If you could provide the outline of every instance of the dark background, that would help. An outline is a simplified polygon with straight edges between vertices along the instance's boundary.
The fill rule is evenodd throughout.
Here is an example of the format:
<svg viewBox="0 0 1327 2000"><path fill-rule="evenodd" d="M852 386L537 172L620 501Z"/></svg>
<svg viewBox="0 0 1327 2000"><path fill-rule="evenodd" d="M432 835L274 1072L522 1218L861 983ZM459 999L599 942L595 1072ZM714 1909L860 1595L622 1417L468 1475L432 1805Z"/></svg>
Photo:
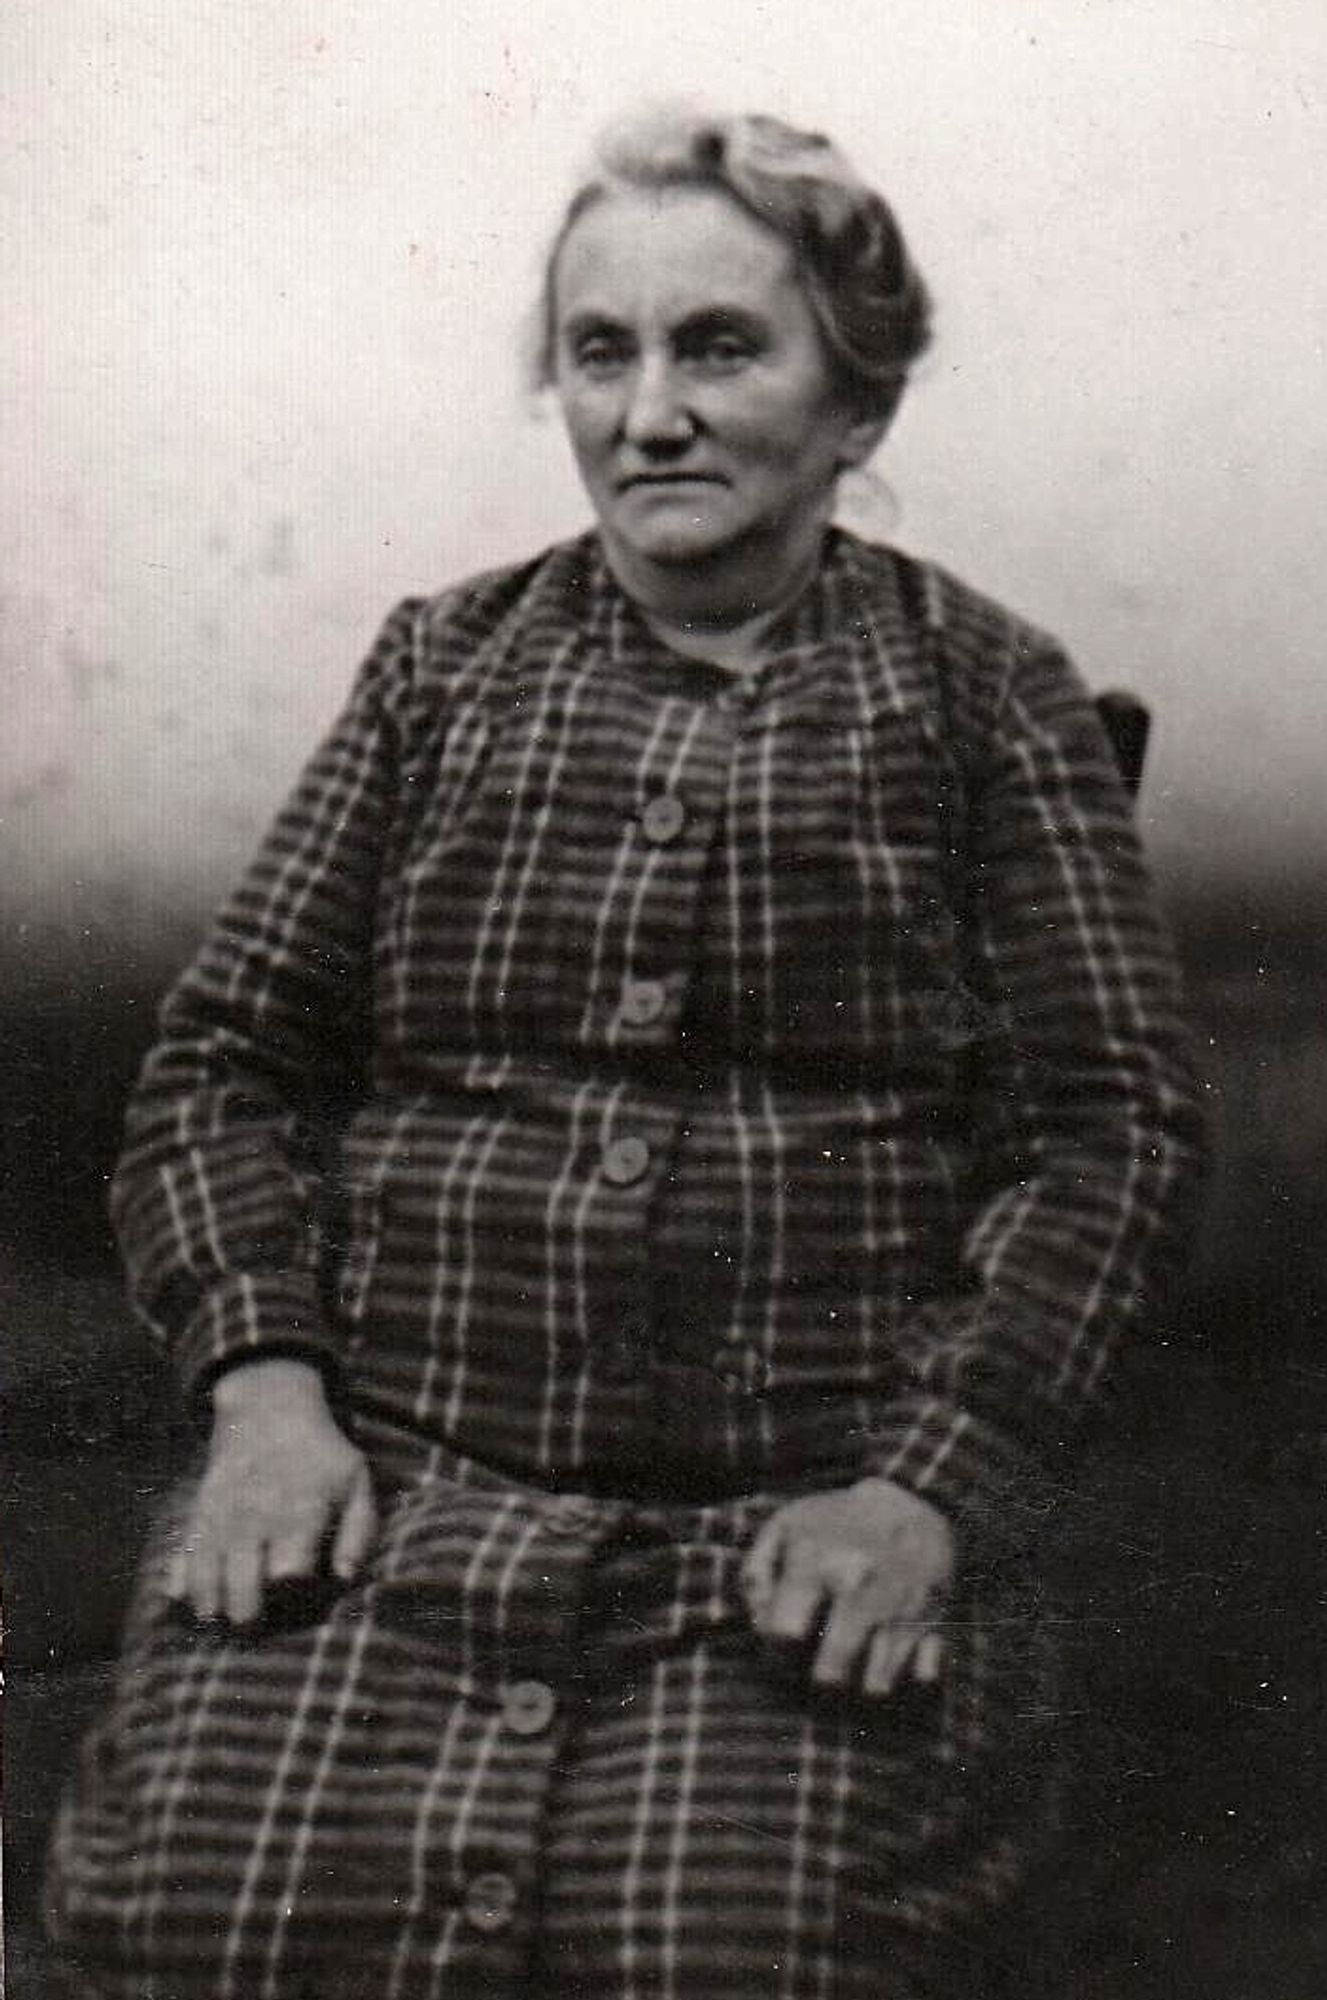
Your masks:
<svg viewBox="0 0 1327 2000"><path fill-rule="evenodd" d="M1324 1785L1323 1663L1327 1648L1327 1361L1323 1349L1327 1208L1327 939L1316 881L1273 879L1171 895L1220 1153L1199 1259L1173 1323L1129 1359L1083 1454L1081 1480L1056 1531L1051 1609L1068 1643L1065 1732L1077 1755L1067 1806L1069 1847L1026 1932L1010 1946L1014 1990L1031 1994L1038 1959L1062 2000L1198 1994L1210 2000L1320 2000L1327 1989L1327 1789ZM183 1441L168 1378L124 1306L104 1218L105 1179L115 1154L122 1099L149 1038L156 994L191 942L187 926L152 953L126 954L110 933L85 932L77 963L32 932L0 1024L0 1101L5 1106L0 1204L7 1500L5 1577L10 1683L5 1729L10 1986L20 2000L57 1992L33 1938L40 1856L59 1781L91 1709L105 1694L137 1547Z"/></svg>

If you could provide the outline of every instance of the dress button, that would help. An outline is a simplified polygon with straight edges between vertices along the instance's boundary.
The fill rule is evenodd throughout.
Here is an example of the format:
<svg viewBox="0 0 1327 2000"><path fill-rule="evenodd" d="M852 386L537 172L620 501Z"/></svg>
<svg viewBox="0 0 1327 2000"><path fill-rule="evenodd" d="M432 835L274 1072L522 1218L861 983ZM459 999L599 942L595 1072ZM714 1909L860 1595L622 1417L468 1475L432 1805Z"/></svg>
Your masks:
<svg viewBox="0 0 1327 2000"><path fill-rule="evenodd" d="M745 1394L756 1394L768 1386L771 1372L769 1363L765 1358L745 1348L739 1351L718 1349L712 1360L712 1368L721 1383L728 1389Z"/></svg>
<svg viewBox="0 0 1327 2000"><path fill-rule="evenodd" d="M464 1905L466 1918L472 1926L482 1932L495 1933L508 1927L515 1913L517 1898L516 1883L507 1875L494 1871L476 1875L467 1886Z"/></svg>
<svg viewBox="0 0 1327 2000"><path fill-rule="evenodd" d="M640 1136L628 1135L612 1141L605 1147L602 1157L602 1170L604 1177L614 1185L625 1187L635 1183L647 1172L650 1162L649 1147Z"/></svg>
<svg viewBox="0 0 1327 2000"><path fill-rule="evenodd" d="M514 1682L506 1688L502 1705L502 1717L506 1727L518 1736L531 1737L543 1733L553 1721L557 1706L556 1692L549 1686L539 1680L527 1679Z"/></svg>
<svg viewBox="0 0 1327 2000"><path fill-rule="evenodd" d="M624 1024L634 1027L647 1027L655 1023L663 1014L666 1003L666 989L661 981L649 979L627 981L623 988L620 1009L620 1017Z"/></svg>
<svg viewBox="0 0 1327 2000"><path fill-rule="evenodd" d="M665 845L676 839L686 824L686 810L680 798L670 792L654 796L647 802L641 815L641 828L647 840L656 845Z"/></svg>
<svg viewBox="0 0 1327 2000"><path fill-rule="evenodd" d="M555 1534L571 1536L589 1532L596 1523L597 1513L594 1502L586 1497L568 1494L555 1499L544 1514L544 1525Z"/></svg>

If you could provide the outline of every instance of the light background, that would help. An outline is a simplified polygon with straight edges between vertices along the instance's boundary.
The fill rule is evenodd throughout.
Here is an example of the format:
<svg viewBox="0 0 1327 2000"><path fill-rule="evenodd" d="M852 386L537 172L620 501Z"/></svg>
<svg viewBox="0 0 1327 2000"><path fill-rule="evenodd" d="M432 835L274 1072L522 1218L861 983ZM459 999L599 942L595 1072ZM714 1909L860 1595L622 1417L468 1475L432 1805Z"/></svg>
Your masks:
<svg viewBox="0 0 1327 2000"><path fill-rule="evenodd" d="M0 150L5 283L0 378L0 909L11 935L74 950L89 928L139 943L199 914L236 871L395 598L532 551L587 518L555 421L522 385L520 335L547 233L598 125L639 100L687 94L825 126L893 198L939 305L939 337L878 464L894 502L876 506L879 524L1060 633L1094 682L1133 684L1158 714L1143 819L1171 886L1315 868L1327 831L1327 400L1327 5L1310 0L534 0L519 8L445 0L9 0L0 29Z"/></svg>

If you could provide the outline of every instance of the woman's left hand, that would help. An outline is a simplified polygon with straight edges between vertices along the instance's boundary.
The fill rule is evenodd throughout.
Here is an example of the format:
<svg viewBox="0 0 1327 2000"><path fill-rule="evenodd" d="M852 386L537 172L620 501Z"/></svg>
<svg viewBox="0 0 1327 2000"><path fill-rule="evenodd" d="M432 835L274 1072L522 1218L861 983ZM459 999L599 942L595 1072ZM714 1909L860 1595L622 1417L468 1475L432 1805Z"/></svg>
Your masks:
<svg viewBox="0 0 1327 2000"><path fill-rule="evenodd" d="M812 1672L815 1682L836 1687L855 1682L872 1695L888 1695L910 1662L916 1679L935 1680L942 1650L941 1624L954 1570L953 1534L946 1517L927 1501L886 1478L870 1476L849 1487L803 1497L779 1507L759 1533L744 1564L743 1583L754 1629L771 1641L789 1643L820 1635Z"/></svg>

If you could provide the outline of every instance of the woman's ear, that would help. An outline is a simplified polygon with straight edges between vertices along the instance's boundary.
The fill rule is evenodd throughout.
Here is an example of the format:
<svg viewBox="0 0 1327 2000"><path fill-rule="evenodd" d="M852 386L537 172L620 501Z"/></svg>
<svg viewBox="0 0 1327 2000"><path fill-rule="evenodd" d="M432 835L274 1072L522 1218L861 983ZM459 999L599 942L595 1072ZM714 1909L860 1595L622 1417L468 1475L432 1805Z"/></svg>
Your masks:
<svg viewBox="0 0 1327 2000"><path fill-rule="evenodd" d="M858 419L851 423L844 433L839 452L840 470L847 471L857 469L869 460L881 443L889 427L890 415Z"/></svg>

